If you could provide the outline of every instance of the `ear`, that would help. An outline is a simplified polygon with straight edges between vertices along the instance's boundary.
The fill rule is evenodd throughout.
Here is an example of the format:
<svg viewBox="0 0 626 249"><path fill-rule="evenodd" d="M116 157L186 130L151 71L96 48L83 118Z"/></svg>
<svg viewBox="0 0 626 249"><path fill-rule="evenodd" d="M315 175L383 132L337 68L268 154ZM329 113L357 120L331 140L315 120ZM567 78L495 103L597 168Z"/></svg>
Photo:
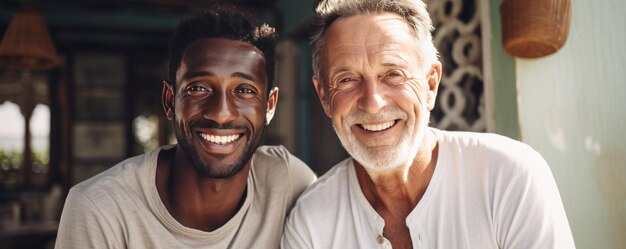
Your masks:
<svg viewBox="0 0 626 249"><path fill-rule="evenodd" d="M325 89L322 83L317 77L313 76L312 79L314 86L319 98L326 115L331 118L330 104L328 102L328 97Z"/></svg>
<svg viewBox="0 0 626 249"><path fill-rule="evenodd" d="M429 111L433 110L436 103L436 99L439 83L440 85L442 71L442 67L441 63L438 61L431 66L431 69L427 78L428 82L429 89L428 90L427 103L427 107Z"/></svg>
<svg viewBox="0 0 626 249"><path fill-rule="evenodd" d="M279 89L278 87L274 87L270 92L268 98L266 114L266 125L269 125L274 116L276 108L277 103L278 101Z"/></svg>
<svg viewBox="0 0 626 249"><path fill-rule="evenodd" d="M165 81L163 81L162 86L162 105L165 113L168 120L173 120L174 114L174 95L173 86L168 83Z"/></svg>

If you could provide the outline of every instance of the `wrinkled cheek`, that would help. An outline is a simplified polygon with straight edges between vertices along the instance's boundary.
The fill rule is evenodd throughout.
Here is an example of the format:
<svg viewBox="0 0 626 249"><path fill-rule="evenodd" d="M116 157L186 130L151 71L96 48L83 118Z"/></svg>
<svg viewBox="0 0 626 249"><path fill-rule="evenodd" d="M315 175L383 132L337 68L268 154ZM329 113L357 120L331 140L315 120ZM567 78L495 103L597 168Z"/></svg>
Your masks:
<svg viewBox="0 0 626 249"><path fill-rule="evenodd" d="M409 88L411 89L412 93L419 102L421 106L422 105L426 103L424 102L427 94L427 87L422 85L419 82L413 81L409 83L408 84Z"/></svg>
<svg viewBox="0 0 626 249"><path fill-rule="evenodd" d="M396 103L401 106L401 109L405 111L408 115L407 120L405 131L409 137L414 137L418 133L424 118L428 119L428 111L426 105L426 92L423 88L416 84L411 84L402 91L396 91L400 95L395 95L391 98L398 100Z"/></svg>
<svg viewBox="0 0 626 249"><path fill-rule="evenodd" d="M261 132L266 123L266 109L262 106L258 107L244 106L240 106L239 110L239 114L243 116L243 117L248 123L249 128L252 129L248 132L254 133L250 136L260 135L255 133Z"/></svg>
<svg viewBox="0 0 626 249"><path fill-rule="evenodd" d="M190 123L195 118L202 117L202 114L200 110L189 110L186 112L177 112L181 114L182 115L176 115L175 117L175 121L178 127L177 128L181 134L179 135L183 135L186 139L190 140L193 138L193 134L191 131Z"/></svg>
<svg viewBox="0 0 626 249"><path fill-rule="evenodd" d="M349 111L348 109L352 106L351 101L356 101L356 99L350 98L352 97L348 94L351 92L343 91L340 92L338 91L330 89L329 92L328 98L327 100L330 108L331 114L331 115L335 115L339 114L340 115L343 113L348 113Z"/></svg>
<svg viewBox="0 0 626 249"><path fill-rule="evenodd" d="M342 126L343 122L342 123L341 113L344 113L340 111L339 112L338 108L341 108L342 105L336 101L337 92L333 91L330 91L327 99L330 110L331 117L334 128L338 133L343 133L342 130L346 128Z"/></svg>
<svg viewBox="0 0 626 249"><path fill-rule="evenodd" d="M191 140L191 133L187 131L189 130L188 125L187 123L186 123L181 119L177 118L176 121L176 125L178 126L174 128L177 129L179 131L180 135L182 135L189 140L190 138Z"/></svg>

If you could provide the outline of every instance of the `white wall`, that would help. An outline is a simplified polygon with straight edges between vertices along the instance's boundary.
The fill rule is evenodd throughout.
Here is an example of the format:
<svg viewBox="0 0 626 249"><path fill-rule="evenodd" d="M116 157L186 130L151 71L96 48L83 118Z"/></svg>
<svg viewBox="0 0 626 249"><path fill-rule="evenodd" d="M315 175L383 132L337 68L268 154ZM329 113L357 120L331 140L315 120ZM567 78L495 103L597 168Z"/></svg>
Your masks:
<svg viewBox="0 0 626 249"><path fill-rule="evenodd" d="M578 248L626 248L626 14L626 0L572 0L573 11L570 35L564 47L555 54L535 60L516 59L519 114L522 140L532 146L542 154L551 166L562 196L575 240Z"/></svg>

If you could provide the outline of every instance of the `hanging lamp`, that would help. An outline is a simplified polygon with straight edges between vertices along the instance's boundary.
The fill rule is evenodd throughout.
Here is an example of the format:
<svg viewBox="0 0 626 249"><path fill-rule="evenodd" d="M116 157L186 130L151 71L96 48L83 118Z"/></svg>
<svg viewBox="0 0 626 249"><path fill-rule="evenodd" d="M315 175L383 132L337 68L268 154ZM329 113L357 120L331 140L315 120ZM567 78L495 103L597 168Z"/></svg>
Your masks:
<svg viewBox="0 0 626 249"><path fill-rule="evenodd" d="M49 69L57 66L61 63L46 26L44 19L33 9L24 9L19 11L13 16L0 44L0 67L11 69L26 70L36 70Z"/></svg>
<svg viewBox="0 0 626 249"><path fill-rule="evenodd" d="M536 58L548 55L557 51L563 46L567 39L570 26L571 14L571 0L504 0L500 7L500 11L502 23L502 40L505 51L513 56L523 58Z"/></svg>

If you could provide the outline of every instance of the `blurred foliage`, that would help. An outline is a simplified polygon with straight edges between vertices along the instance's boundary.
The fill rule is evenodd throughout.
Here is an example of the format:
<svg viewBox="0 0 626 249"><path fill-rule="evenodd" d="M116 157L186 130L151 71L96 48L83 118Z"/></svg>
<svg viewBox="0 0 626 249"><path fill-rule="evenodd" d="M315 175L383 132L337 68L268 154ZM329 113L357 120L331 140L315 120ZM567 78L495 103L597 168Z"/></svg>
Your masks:
<svg viewBox="0 0 626 249"><path fill-rule="evenodd" d="M23 178L21 169L22 167L23 155L23 151L10 151L0 148L0 188L5 189L14 189L20 187L23 183ZM49 151L34 151L32 155L33 164L32 169L35 174L46 174L49 169Z"/></svg>

